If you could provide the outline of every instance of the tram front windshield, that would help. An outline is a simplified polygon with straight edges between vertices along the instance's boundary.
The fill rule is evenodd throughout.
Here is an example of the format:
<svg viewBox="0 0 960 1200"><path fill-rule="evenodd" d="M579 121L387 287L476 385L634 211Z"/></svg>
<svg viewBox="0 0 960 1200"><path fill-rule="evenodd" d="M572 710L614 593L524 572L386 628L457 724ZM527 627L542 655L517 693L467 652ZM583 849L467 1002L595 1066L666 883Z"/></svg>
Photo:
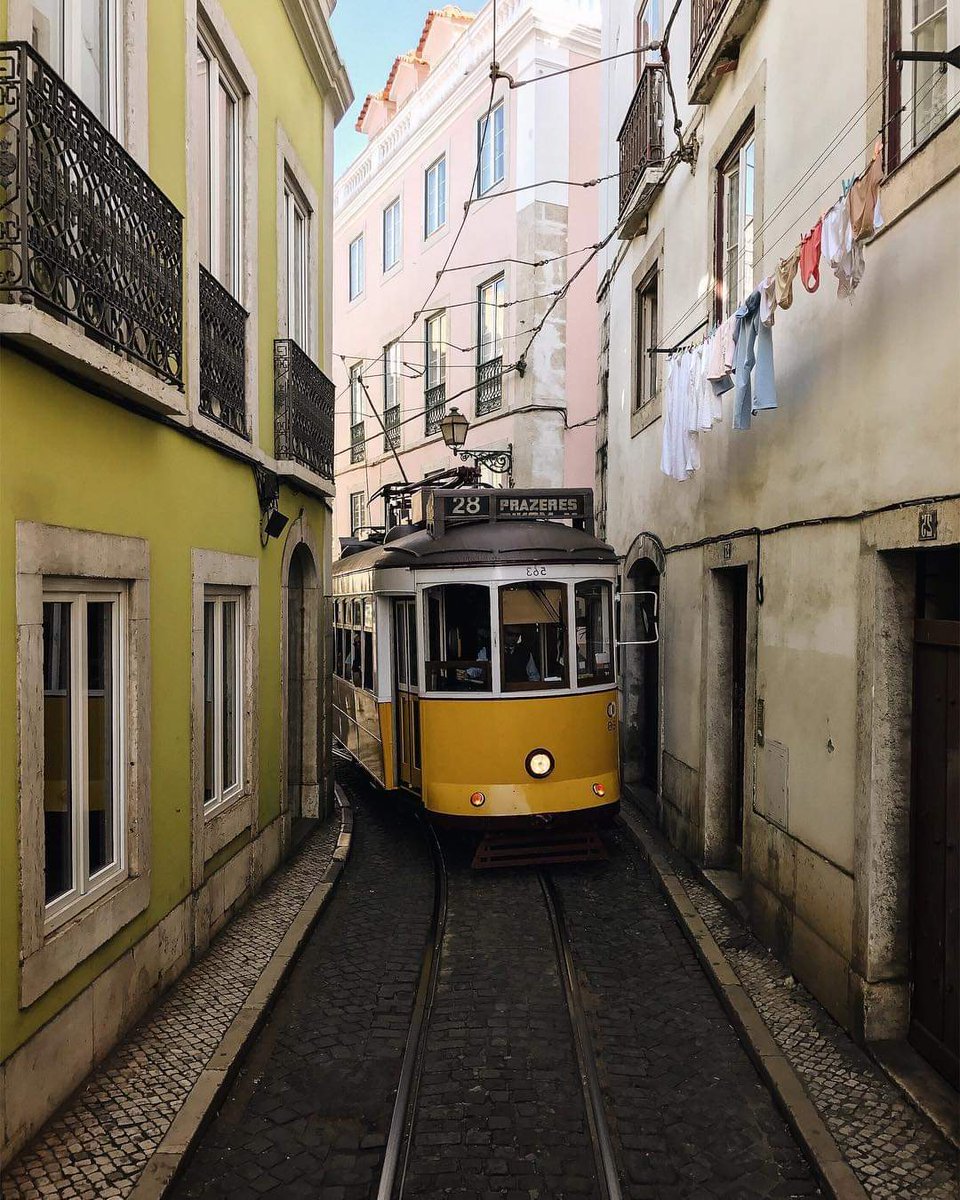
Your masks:
<svg viewBox="0 0 960 1200"><path fill-rule="evenodd" d="M542 688L562 688L567 686L565 588L558 584L518 583L501 588L501 639L503 688L506 692Z"/></svg>
<svg viewBox="0 0 960 1200"><path fill-rule="evenodd" d="M449 584L426 589L425 596L428 640L426 670L428 691L490 691L492 685L489 616L490 593L488 585Z"/></svg>

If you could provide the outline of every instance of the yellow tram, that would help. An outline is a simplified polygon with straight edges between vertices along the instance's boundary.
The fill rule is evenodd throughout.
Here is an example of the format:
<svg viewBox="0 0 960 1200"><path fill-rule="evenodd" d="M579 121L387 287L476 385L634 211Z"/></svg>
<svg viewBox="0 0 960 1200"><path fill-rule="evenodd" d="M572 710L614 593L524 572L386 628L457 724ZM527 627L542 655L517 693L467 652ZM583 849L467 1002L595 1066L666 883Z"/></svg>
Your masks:
<svg viewBox="0 0 960 1200"><path fill-rule="evenodd" d="M613 549L593 536L593 495L588 489L537 491L433 488L423 491L423 521L394 526L380 543L350 546L333 568L334 638L334 732L358 764L387 789L403 789L419 796L426 811L438 822L500 828L546 823L591 824L616 812L620 796L613 606L618 563Z"/></svg>

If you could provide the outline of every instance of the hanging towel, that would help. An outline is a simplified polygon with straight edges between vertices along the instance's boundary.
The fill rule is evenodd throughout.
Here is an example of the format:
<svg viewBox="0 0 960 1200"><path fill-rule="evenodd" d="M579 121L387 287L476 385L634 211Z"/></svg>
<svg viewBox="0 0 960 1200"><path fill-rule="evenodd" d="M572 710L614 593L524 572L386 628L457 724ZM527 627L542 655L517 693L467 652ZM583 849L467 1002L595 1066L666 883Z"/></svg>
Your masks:
<svg viewBox="0 0 960 1200"><path fill-rule="evenodd" d="M760 292L757 288L734 314L738 321L737 330L733 427L738 430L751 428L751 416L762 410L777 408L774 367L772 331L760 319Z"/></svg>

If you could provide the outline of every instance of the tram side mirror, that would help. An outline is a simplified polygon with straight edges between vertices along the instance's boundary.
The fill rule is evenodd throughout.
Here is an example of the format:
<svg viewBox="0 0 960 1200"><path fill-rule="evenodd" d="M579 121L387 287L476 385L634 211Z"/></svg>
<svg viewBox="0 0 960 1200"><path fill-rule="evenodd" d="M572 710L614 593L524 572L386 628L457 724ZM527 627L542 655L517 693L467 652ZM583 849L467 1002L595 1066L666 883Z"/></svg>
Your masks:
<svg viewBox="0 0 960 1200"><path fill-rule="evenodd" d="M622 591L617 594L618 619L617 626L617 646L635 646L656 644L659 640L658 615L659 595L654 591L644 590L642 591Z"/></svg>

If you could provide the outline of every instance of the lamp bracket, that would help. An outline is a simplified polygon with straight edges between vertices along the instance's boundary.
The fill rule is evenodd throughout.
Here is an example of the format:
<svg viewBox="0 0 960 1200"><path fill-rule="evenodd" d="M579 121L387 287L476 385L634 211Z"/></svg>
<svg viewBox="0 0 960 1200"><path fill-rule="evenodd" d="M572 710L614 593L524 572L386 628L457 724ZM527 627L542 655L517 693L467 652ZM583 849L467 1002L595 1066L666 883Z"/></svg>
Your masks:
<svg viewBox="0 0 960 1200"><path fill-rule="evenodd" d="M503 450L463 450L457 451L457 456L463 461L468 462L472 461L477 468L484 467L495 474L512 474L512 444Z"/></svg>
<svg viewBox="0 0 960 1200"><path fill-rule="evenodd" d="M276 507L279 501L279 478L277 474L268 470L259 463L255 463L253 467L261 513L265 513Z"/></svg>

